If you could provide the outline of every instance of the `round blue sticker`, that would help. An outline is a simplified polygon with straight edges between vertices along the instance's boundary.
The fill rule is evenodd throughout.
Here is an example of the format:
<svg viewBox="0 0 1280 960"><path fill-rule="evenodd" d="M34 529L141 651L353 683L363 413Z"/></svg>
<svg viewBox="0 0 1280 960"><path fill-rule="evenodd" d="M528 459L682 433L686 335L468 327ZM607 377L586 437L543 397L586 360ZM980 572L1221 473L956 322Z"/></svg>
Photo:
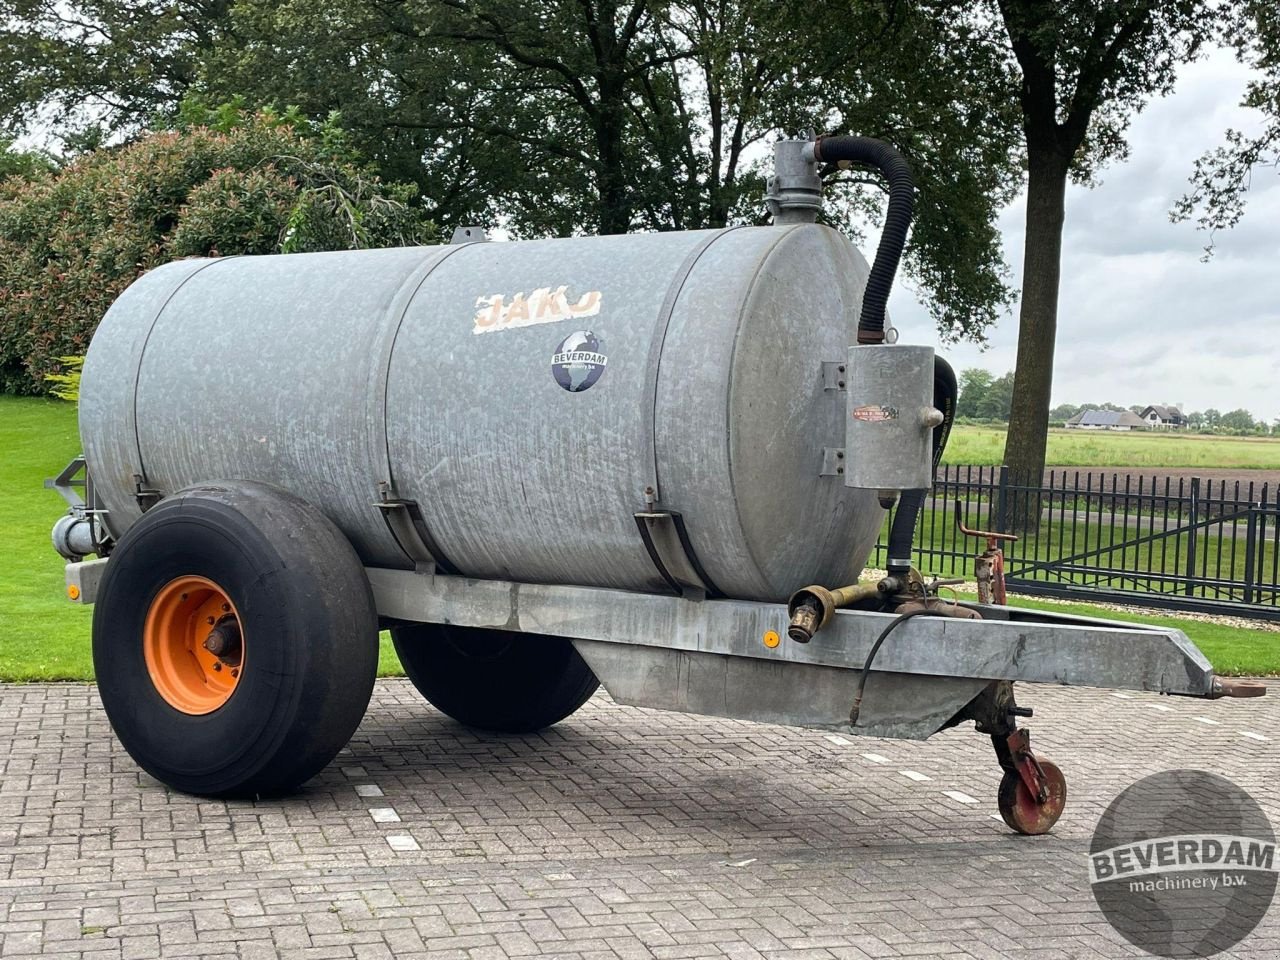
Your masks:
<svg viewBox="0 0 1280 960"><path fill-rule="evenodd" d="M604 351L604 342L591 331L576 331L564 338L556 348L552 358L551 370L556 382L564 389L570 392L583 392L599 381L607 365L607 357Z"/></svg>

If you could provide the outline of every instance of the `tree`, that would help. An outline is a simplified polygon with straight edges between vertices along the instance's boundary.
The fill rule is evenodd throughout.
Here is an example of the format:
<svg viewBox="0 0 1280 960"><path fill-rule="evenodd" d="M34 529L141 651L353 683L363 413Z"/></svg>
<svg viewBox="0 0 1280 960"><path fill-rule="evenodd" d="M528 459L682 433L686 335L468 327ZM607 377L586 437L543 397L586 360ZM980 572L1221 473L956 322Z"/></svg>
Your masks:
<svg viewBox="0 0 1280 960"><path fill-rule="evenodd" d="M62 357L82 354L94 329L111 302L146 269L181 257L244 253L268 253L408 244L432 239L434 230L411 205L412 186L386 184L336 152L340 139L320 132L308 137L278 118L258 115L223 133L206 127L149 135L123 148L105 148L86 154L56 172L0 181L0 391L28 393L48 392L47 374L60 372Z"/></svg>
<svg viewBox="0 0 1280 960"><path fill-rule="evenodd" d="M1251 432L1255 426L1255 420L1249 411L1239 408L1221 415L1217 425L1221 429L1243 432Z"/></svg>
<svg viewBox="0 0 1280 960"><path fill-rule="evenodd" d="M1015 378L1014 372L1010 371L993 382L990 394L991 411L992 419L1008 422L1011 416Z"/></svg>
<svg viewBox="0 0 1280 960"><path fill-rule="evenodd" d="M1228 16L1221 4L1188 0L995 0L1016 69L1027 165L1027 204L1014 407L1004 457L1016 479L1027 482L1040 478L1044 467L1057 319L1065 188L1070 177L1087 183L1098 166L1126 155L1124 135L1130 118L1150 97L1171 92L1178 66L1194 58L1205 42L1220 36ZM943 4L955 16L954 5Z"/></svg>
<svg viewBox="0 0 1280 960"><path fill-rule="evenodd" d="M31 179L37 175L53 170L56 165L52 157L43 151L15 149L12 141L0 138L0 180L10 177L17 177L23 179Z"/></svg>
<svg viewBox="0 0 1280 960"><path fill-rule="evenodd" d="M114 132L134 130L158 116L172 116L193 79L199 58L224 37L233 0L78 0L74 5L57 0L0 0L0 126L21 130L35 120L50 125L73 147L88 149L108 140Z"/></svg>
<svg viewBox="0 0 1280 960"><path fill-rule="evenodd" d="M1062 421L1069 420L1086 408L1082 405L1076 405L1068 403L1063 403L1051 409L1049 416L1051 422Z"/></svg>
<svg viewBox="0 0 1280 960"><path fill-rule="evenodd" d="M957 404L957 416L974 419L1000 421L1008 421L1010 413L1014 378L1012 371L998 378L982 368L970 368L963 371L959 378L960 395Z"/></svg>
<svg viewBox="0 0 1280 960"><path fill-rule="evenodd" d="M974 419L985 419L988 406L988 397L995 378L993 374L983 368L969 368L962 371L959 377L959 393L956 412L959 417Z"/></svg>
<svg viewBox="0 0 1280 960"><path fill-rule="evenodd" d="M1204 154L1196 161L1189 192L1177 201L1170 218L1177 222L1196 216L1197 226L1210 234L1205 257L1212 254L1214 231L1234 227L1244 214L1247 197L1255 167L1277 167L1280 162L1280 19L1271 0L1243 0L1229 7L1232 18L1228 23L1226 38L1235 49L1238 59L1257 71L1246 87L1242 105L1260 111L1265 119L1259 132L1248 134L1233 128L1226 131L1224 144Z"/></svg>

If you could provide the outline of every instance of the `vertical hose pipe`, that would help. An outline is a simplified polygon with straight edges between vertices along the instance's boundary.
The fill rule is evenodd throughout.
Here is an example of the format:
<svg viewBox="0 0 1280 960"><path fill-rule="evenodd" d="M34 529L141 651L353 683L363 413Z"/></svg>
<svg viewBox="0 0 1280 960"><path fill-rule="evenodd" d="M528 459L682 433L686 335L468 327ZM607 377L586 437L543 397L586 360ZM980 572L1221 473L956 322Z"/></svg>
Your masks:
<svg viewBox="0 0 1280 960"><path fill-rule="evenodd" d="M910 165L900 152L888 144L872 138L848 136L831 136L818 139L814 146L814 158L821 162L839 163L843 161L867 165L879 170L889 182L889 198L885 221L865 291L858 326L858 344L882 343L885 338L885 321L887 301L903 252L913 213L915 185Z"/></svg>

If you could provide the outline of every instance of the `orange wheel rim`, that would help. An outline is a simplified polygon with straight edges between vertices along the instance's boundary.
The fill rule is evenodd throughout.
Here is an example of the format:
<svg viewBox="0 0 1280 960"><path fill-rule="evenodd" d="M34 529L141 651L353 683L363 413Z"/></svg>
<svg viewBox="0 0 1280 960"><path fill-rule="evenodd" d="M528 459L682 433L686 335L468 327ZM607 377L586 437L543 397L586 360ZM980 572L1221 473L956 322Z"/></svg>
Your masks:
<svg viewBox="0 0 1280 960"><path fill-rule="evenodd" d="M191 715L203 715L217 710L229 700L240 680L244 667L244 646L238 613L228 594L218 584L204 577L184 576L171 581L160 589L149 608L144 628L143 644L146 667L155 689L166 702L180 712Z"/></svg>

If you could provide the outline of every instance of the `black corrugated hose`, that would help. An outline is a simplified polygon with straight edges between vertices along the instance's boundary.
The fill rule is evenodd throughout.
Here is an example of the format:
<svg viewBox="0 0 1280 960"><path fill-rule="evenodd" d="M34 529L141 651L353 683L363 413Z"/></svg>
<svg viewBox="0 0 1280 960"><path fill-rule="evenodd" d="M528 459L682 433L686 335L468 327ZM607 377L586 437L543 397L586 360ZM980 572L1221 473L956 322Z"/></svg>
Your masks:
<svg viewBox="0 0 1280 960"><path fill-rule="evenodd" d="M927 490L908 490L902 492L890 531L888 547L888 570L891 574L904 572L910 565L911 550L917 518L925 500ZM958 387L954 370L945 359L934 356L934 405L944 416L943 423L934 429L932 439L932 465L935 473L939 465L954 418L958 394Z"/></svg>
<svg viewBox="0 0 1280 960"><path fill-rule="evenodd" d="M845 161L873 166L884 175L889 185L889 198L883 229L865 291L858 326L858 344L884 342L887 299L902 255L912 218L915 186L912 171L905 157L889 144L871 138L848 136L821 137L816 141L814 150L817 161L833 163Z"/></svg>

